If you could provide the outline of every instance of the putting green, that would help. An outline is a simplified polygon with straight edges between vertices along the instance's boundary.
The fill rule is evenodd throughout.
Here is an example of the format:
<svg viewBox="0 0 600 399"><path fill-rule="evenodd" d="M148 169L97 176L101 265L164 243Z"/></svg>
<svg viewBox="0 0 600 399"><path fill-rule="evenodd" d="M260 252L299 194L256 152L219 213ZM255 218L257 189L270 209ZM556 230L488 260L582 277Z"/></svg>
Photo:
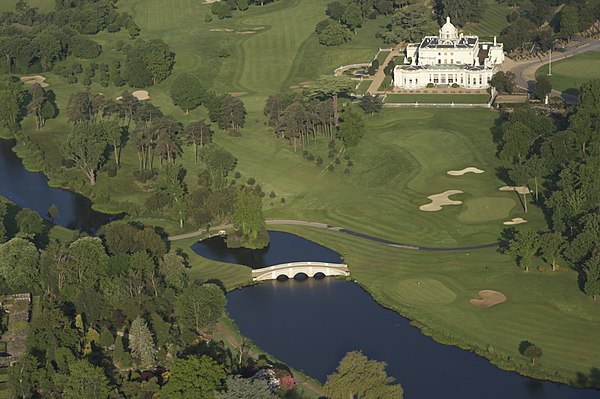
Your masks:
<svg viewBox="0 0 600 399"><path fill-rule="evenodd" d="M401 280L395 285L394 289L397 290L397 296L407 303L415 305L438 304L449 304L455 301L457 297L455 293L448 287L438 280L430 278L410 278Z"/></svg>
<svg viewBox="0 0 600 399"><path fill-rule="evenodd" d="M506 218L510 215L512 210L518 205L517 201L513 198L499 197L479 197L464 201L464 211L458 215L458 220L464 223L472 223L492 221Z"/></svg>

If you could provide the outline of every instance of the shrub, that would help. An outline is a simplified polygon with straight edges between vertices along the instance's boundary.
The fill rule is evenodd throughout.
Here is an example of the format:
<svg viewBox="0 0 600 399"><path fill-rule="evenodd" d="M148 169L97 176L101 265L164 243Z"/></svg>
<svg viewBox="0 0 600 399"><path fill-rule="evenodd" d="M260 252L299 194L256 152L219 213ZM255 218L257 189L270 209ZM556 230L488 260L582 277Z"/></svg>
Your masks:
<svg viewBox="0 0 600 399"><path fill-rule="evenodd" d="M241 177L241 173L238 171L236 171L234 175L235 178L238 179Z"/></svg>
<svg viewBox="0 0 600 399"><path fill-rule="evenodd" d="M328 171L333 172L335 169L334 165L332 164L331 164L327 167Z"/></svg>
<svg viewBox="0 0 600 399"><path fill-rule="evenodd" d="M280 201L281 203L285 203L286 201L286 200L283 196Z"/></svg>
<svg viewBox="0 0 600 399"><path fill-rule="evenodd" d="M269 195L270 198L275 198L276 196L276 195L272 190Z"/></svg>
<svg viewBox="0 0 600 399"><path fill-rule="evenodd" d="M304 157L306 158L309 154L310 153L306 150L303 150L303 154L302 152L303 157Z"/></svg>
<svg viewBox="0 0 600 399"><path fill-rule="evenodd" d="M311 154L309 154L306 158L307 160L312 161L316 158Z"/></svg>
<svg viewBox="0 0 600 399"><path fill-rule="evenodd" d="M429 83L425 86L428 88L433 88L435 87L434 83Z"/></svg>
<svg viewBox="0 0 600 399"><path fill-rule="evenodd" d="M316 164L317 166L321 166L323 164L323 160L319 155L316 159Z"/></svg>
<svg viewBox="0 0 600 399"><path fill-rule="evenodd" d="M253 185L257 182L256 181L253 177L251 177L247 180L247 184L249 185Z"/></svg>
<svg viewBox="0 0 600 399"><path fill-rule="evenodd" d="M460 86L456 83L454 83L450 86L453 88L457 88Z"/></svg>
<svg viewBox="0 0 600 399"><path fill-rule="evenodd" d="M344 174L348 176L350 173L350 169L346 168L344 171Z"/></svg>
<svg viewBox="0 0 600 399"><path fill-rule="evenodd" d="M111 163L111 164L106 167L107 175L110 177L115 177L117 174L117 169L118 171L117 165Z"/></svg>
<svg viewBox="0 0 600 399"><path fill-rule="evenodd" d="M353 166L353 162L350 160L348 160L347 165L349 167Z"/></svg>
<svg viewBox="0 0 600 399"><path fill-rule="evenodd" d="M150 180L154 178L156 176L156 172L152 170L141 170L133 172L134 179L139 182L141 183L145 183Z"/></svg>
<svg viewBox="0 0 600 399"><path fill-rule="evenodd" d="M340 164L341 162L339 158L336 158L335 160L335 164Z"/></svg>

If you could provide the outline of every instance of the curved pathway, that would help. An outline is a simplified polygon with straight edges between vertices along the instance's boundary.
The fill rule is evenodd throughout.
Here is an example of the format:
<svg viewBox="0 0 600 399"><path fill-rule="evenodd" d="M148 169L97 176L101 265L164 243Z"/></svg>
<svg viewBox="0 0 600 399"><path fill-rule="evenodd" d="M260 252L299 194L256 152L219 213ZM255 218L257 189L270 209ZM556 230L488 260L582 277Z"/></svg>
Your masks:
<svg viewBox="0 0 600 399"><path fill-rule="evenodd" d="M507 59L503 64L501 69L505 71L512 71L515 75L516 85L533 93L535 90L535 73L539 67L549 63L549 57L537 58L521 61L514 61ZM579 38L569 45L564 52L553 51L552 56L552 62L590 51L600 51L600 40L588 38L586 39ZM567 104L577 104L578 100L577 96L555 90L551 94L561 96Z"/></svg>
<svg viewBox="0 0 600 399"><path fill-rule="evenodd" d="M311 227L326 230L331 230L361 238L394 247L413 250L430 251L452 251L473 250L497 247L505 242L501 241L486 244L471 246L446 248L421 246L402 243L382 238L327 224L316 222L300 220L276 219L266 220L266 225L294 225L306 227ZM192 238L205 234L207 230L199 230L189 233L168 237L168 241L174 241ZM210 228L211 231L231 229L234 225L226 224Z"/></svg>

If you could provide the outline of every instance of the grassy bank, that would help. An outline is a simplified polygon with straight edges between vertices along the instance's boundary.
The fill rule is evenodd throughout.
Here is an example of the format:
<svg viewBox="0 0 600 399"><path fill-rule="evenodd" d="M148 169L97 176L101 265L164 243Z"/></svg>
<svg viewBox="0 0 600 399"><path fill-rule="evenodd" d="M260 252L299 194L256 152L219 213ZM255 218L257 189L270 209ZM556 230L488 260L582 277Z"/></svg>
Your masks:
<svg viewBox="0 0 600 399"><path fill-rule="evenodd" d="M579 89L582 84L592 79L600 78L600 52L588 52L577 55L558 61L552 63L552 75L548 77L552 83L553 89L575 95L579 95ZM536 71L536 76L543 75L548 75L550 65L546 64Z"/></svg>

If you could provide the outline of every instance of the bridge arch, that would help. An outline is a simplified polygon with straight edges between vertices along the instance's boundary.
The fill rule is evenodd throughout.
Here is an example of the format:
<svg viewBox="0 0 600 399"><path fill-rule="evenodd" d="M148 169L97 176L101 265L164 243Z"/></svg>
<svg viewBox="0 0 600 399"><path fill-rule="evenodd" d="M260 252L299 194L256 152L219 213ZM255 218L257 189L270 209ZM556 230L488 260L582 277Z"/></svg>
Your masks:
<svg viewBox="0 0 600 399"><path fill-rule="evenodd" d="M349 271L346 264L341 264L321 262L294 262L271 266L259 269L252 270L252 275L253 281L259 281L279 279L280 276L285 276L290 279L294 278L297 275L302 273L309 277L313 277L318 274L324 276L349 276Z"/></svg>

